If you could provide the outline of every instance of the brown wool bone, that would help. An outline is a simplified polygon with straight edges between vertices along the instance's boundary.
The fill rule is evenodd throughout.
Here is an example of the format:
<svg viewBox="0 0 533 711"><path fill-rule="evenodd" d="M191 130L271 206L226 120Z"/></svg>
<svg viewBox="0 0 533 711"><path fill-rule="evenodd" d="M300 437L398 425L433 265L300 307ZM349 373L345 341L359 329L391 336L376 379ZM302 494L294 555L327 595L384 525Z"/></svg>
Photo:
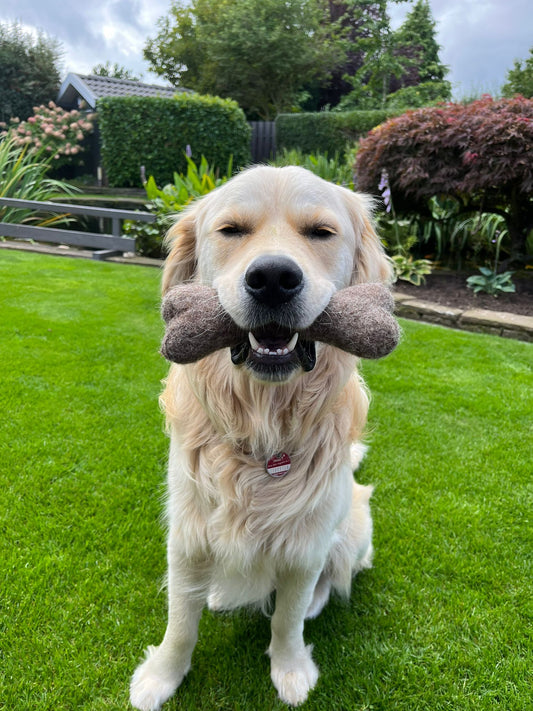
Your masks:
<svg viewBox="0 0 533 711"><path fill-rule="evenodd" d="M383 357L392 351L398 343L400 334L399 326L392 315L394 303L390 290L378 283L354 285L336 292L326 308L308 329L301 331L300 336L307 340L319 341L331 345L361 358L374 359ZM166 324L166 330L161 349L163 356L170 361L181 364L193 363L222 348L231 347L248 340L248 334L238 327L220 304L216 291L212 288L195 284L187 284L172 287L163 301L162 314Z"/></svg>

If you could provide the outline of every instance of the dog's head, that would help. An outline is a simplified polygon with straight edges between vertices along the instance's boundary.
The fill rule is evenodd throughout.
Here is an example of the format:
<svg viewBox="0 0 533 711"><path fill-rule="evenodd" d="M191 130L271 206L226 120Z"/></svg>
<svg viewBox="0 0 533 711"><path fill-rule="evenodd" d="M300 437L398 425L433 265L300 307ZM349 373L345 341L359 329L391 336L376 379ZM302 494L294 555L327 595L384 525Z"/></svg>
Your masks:
<svg viewBox="0 0 533 711"><path fill-rule="evenodd" d="M336 291L352 284L387 281L390 277L390 265L372 225L370 199L325 181L305 169L294 167L278 168L259 166L241 173L188 208L170 231L168 241L171 246L163 274L163 294L174 284L193 281L214 287L224 308L239 327L250 334L247 341L232 349L231 355L235 365L245 365L257 380L273 382L285 382L298 372L312 370L316 359L315 343L299 339L299 332L308 328L323 311Z"/></svg>

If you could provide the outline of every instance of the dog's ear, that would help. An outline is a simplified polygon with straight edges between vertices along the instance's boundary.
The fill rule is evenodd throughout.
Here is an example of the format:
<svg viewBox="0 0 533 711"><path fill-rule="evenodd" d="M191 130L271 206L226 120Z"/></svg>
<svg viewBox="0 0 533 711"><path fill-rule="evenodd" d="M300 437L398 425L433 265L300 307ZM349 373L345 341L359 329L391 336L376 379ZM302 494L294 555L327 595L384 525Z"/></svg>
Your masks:
<svg viewBox="0 0 533 711"><path fill-rule="evenodd" d="M357 239L351 284L380 282L390 284L393 278L392 263L386 254L380 239L375 230L373 215L373 201L369 196L345 190L344 197L357 237Z"/></svg>
<svg viewBox="0 0 533 711"><path fill-rule="evenodd" d="M196 246L196 211L194 207L185 212L175 224L171 227L166 236L165 243L170 250L165 262L162 280L162 292L164 296L170 287L193 280L197 265Z"/></svg>

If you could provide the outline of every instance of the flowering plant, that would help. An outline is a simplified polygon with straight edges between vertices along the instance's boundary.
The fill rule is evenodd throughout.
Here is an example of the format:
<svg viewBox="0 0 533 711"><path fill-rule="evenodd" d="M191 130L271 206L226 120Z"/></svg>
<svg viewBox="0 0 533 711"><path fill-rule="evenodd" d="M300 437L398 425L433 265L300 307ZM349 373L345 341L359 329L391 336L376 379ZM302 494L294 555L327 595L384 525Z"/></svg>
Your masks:
<svg viewBox="0 0 533 711"><path fill-rule="evenodd" d="M13 139L16 146L22 147L27 146L27 152L37 158L53 162L55 167L72 161L72 157L79 156L82 151L81 143L87 134L93 130L94 115L84 115L76 110L67 111L50 101L47 106L43 105L34 107L34 115L29 117L26 121L21 121L17 118L11 118L9 127L6 123L1 124L0 139L9 134Z"/></svg>
<svg viewBox="0 0 533 711"><path fill-rule="evenodd" d="M433 267L432 261L425 259L414 259L409 250L418 242L417 238L413 231L413 226L410 220L401 220L397 218L392 199L392 195L387 170L382 170L378 188L381 193L387 217L383 214L378 217L378 224L385 233L392 231L395 244L385 243L394 253L391 258L395 279L400 279L418 286L425 282L425 275L431 274Z"/></svg>

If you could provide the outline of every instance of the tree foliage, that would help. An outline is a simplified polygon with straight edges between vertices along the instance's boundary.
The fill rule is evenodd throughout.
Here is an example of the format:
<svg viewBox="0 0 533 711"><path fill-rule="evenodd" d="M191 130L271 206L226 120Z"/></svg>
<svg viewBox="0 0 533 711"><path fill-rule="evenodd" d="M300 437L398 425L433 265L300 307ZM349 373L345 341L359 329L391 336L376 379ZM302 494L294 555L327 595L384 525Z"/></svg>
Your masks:
<svg viewBox="0 0 533 711"><path fill-rule="evenodd" d="M439 47L435 38L435 26L427 0L419 0L398 32L392 32L387 4L406 0L225 0L215 3L210 0L174 0L169 15L158 20L158 35L148 41L144 53L152 69L174 84L207 93L233 98L243 107L249 118L269 119L280 113L304 106L306 110L320 109L325 106L346 109L380 109L386 106L388 95L400 89L420 84L440 84L435 91L428 90L417 97L428 95L449 99L450 87L444 79L447 69L439 60Z"/></svg>
<svg viewBox="0 0 533 711"><path fill-rule="evenodd" d="M25 121L32 113L34 106L55 99L60 84L59 63L63 52L58 41L41 33L36 37L24 31L19 24L0 23L0 120L6 121L13 117L17 117Z"/></svg>
<svg viewBox="0 0 533 711"><path fill-rule="evenodd" d="M502 94L506 97L511 97L518 94L527 98L533 98L533 46L529 51L530 56L525 61L523 66L521 61L515 61L513 69L508 71L506 84L502 87Z"/></svg>
<svg viewBox="0 0 533 711"><path fill-rule="evenodd" d="M440 48L435 38L436 28L427 0L418 0L400 28L395 32L391 29L386 0L348 0L344 3L345 13L342 22L356 29L351 33L348 55L359 56L360 62L357 71L344 77L354 87L341 101L338 108L342 110L357 108L362 109L391 107L396 108L406 106L411 99L415 99L415 106L440 100L449 100L452 86L444 79L448 69L440 62L439 53ZM417 94L405 90L421 84L425 88ZM390 100L391 93L396 95ZM397 93L403 90L403 96Z"/></svg>
<svg viewBox="0 0 533 711"><path fill-rule="evenodd" d="M297 102L303 86L313 78L322 77L335 62L335 51L321 23L323 9L320 0L229 0L221 3L213 3L208 0L194 0L190 6L178 0L172 4L170 17L160 19L158 36L147 43L144 57L150 62L152 69L172 82L205 93L211 93L237 100L248 114L270 119L280 112L291 109Z"/></svg>
<svg viewBox="0 0 533 711"><path fill-rule="evenodd" d="M141 77L137 76L131 71L117 63L112 64L109 60L104 63L97 64L91 71L91 74L97 76L107 77L125 80L140 81Z"/></svg>
<svg viewBox="0 0 533 711"><path fill-rule="evenodd" d="M441 61L439 54L441 48L436 40L436 24L433 18L428 0L418 0L406 18L404 23L397 31L394 36L395 54L400 57L404 69L403 74L398 78L399 86L396 88L414 86L422 83L431 82L440 83L444 82L448 69ZM449 87L449 95L451 95L451 87ZM396 87L390 87L393 92Z"/></svg>
<svg viewBox="0 0 533 711"><path fill-rule="evenodd" d="M528 233L533 227L533 100L521 98L494 100L487 96L468 105L451 104L408 112L377 127L360 143L357 159L358 184L360 189L376 193L382 174L386 171L396 207L424 211L428 199L438 194L457 197L466 208L501 214L505 217L511 240L512 256L516 259L524 257Z"/></svg>

